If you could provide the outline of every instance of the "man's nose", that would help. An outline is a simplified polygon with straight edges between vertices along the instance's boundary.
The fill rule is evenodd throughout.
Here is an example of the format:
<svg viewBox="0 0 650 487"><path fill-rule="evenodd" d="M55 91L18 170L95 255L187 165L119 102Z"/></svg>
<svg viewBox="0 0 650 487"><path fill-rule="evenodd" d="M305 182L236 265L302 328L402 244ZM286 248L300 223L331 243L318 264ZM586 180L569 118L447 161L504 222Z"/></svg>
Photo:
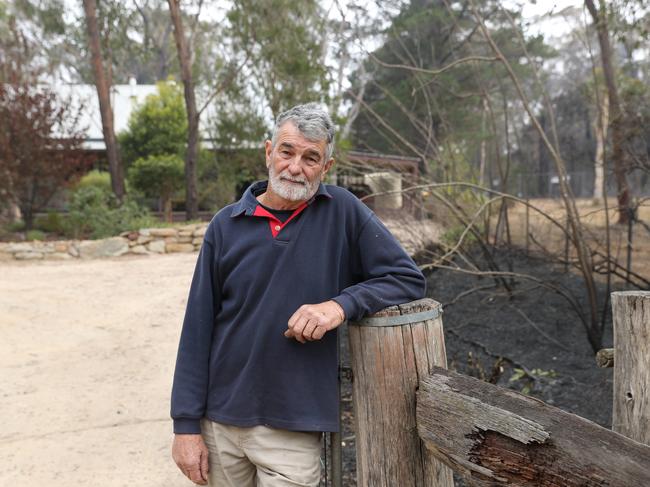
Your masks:
<svg viewBox="0 0 650 487"><path fill-rule="evenodd" d="M302 171L300 156L295 156L291 161L288 168L291 174L296 175L300 174Z"/></svg>

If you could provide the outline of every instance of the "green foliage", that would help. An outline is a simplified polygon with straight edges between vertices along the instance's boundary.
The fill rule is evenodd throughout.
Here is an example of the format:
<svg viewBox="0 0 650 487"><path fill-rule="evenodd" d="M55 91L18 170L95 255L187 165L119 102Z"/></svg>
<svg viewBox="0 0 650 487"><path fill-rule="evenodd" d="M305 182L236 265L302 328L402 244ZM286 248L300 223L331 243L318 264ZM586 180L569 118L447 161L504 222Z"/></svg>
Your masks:
<svg viewBox="0 0 650 487"><path fill-rule="evenodd" d="M108 192L112 192L110 174L106 171L102 171L93 169L86 174L80 179L76 185L76 188L95 187L103 191Z"/></svg>
<svg viewBox="0 0 650 487"><path fill-rule="evenodd" d="M457 245L462 235L463 237L463 246L470 246L477 242L475 235L469 231L463 236L463 232L464 232L466 228L464 225L457 224L445 230L445 232L441 236L441 241L445 244L450 247ZM480 227L478 230L480 231Z"/></svg>
<svg viewBox="0 0 650 487"><path fill-rule="evenodd" d="M547 370L536 368L531 370L530 373L520 368L513 368L513 374L509 379L509 383L519 382L521 385L520 393L527 395L531 393L534 384L534 380L540 378L553 378L557 377L557 373L553 370Z"/></svg>
<svg viewBox="0 0 650 487"><path fill-rule="evenodd" d="M116 235L127 230L133 230L143 227L148 227L154 225L154 220L149 214L147 210L141 207L134 201L127 197L122 205L118 205L116 198L112 193L104 191L96 187L91 186L80 188L74 192L69 207L69 214L66 224L66 233L73 238L103 238Z"/></svg>
<svg viewBox="0 0 650 487"><path fill-rule="evenodd" d="M63 216L59 212L53 211L48 211L46 215L35 218L34 225L35 229L40 230L47 233L52 233L63 234L65 231L65 225Z"/></svg>
<svg viewBox="0 0 650 487"><path fill-rule="evenodd" d="M180 85L170 82L161 82L157 84L158 92L147 97L143 104L135 109L130 116L127 130L119 134L118 138L124 163L127 168L138 159L160 154L175 154L183 157L187 140L187 119L183 95Z"/></svg>
<svg viewBox="0 0 650 487"><path fill-rule="evenodd" d="M11 222L6 225L6 229L7 231L12 233L22 231L25 229L25 222L22 220L18 220Z"/></svg>
<svg viewBox="0 0 650 487"><path fill-rule="evenodd" d="M28 241L32 241L36 240L40 241L45 240L45 236L46 236L44 232L40 230L31 230L27 232L26 233L26 240Z"/></svg>
<svg viewBox="0 0 650 487"><path fill-rule="evenodd" d="M171 197L173 193L183 187L184 179L184 162L178 155L170 154L165 155L153 155L146 158L141 158L136 160L128 172L128 178L133 186L147 196L152 197L162 197L163 199Z"/></svg>
<svg viewBox="0 0 650 487"><path fill-rule="evenodd" d="M497 151L496 144L502 144L499 132L503 126L501 110L505 103L517 97L501 63L489 61L459 63L449 68L456 61L471 56L481 56L488 59L494 55L479 33L474 35L476 23L471 10L454 2L410 0L400 4L400 10L391 20L390 26L384 31L384 43L369 56L363 66L352 76L353 92L359 93L361 86L365 86L364 103L354 123L351 138L355 146L377 152L423 157L431 163L434 178L459 180L471 174L464 168L477 164L482 142L489 142L488 153L491 157ZM524 52L524 47L534 59L541 60L553 54L539 37L525 39L525 46L520 44L521 18L511 11L515 25L514 29L498 1L488 0L480 3L481 15L489 19L491 34L515 71L526 84L532 71ZM483 101L484 96L489 97L494 115L494 127ZM417 70L405 69L405 65L421 68Z"/></svg>
<svg viewBox="0 0 650 487"><path fill-rule="evenodd" d="M248 77L248 85L256 90L258 96L265 98L271 111L275 117L283 110L302 102L324 100L328 88L327 69L322 60L323 44L325 37L321 34L325 27L325 17L318 2L314 0L304 0L300 2L289 0L235 0L228 16L230 27L228 34L232 39L234 49L246 55L250 61L247 65L249 72L243 72L241 76Z"/></svg>

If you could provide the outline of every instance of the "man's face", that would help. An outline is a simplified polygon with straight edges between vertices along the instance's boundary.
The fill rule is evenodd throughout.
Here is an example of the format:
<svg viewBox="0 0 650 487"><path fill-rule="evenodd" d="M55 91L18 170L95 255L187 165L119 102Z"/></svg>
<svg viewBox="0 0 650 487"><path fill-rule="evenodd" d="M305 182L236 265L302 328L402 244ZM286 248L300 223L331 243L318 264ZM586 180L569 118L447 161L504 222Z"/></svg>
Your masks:
<svg viewBox="0 0 650 487"><path fill-rule="evenodd" d="M269 190L284 200L292 202L305 201L312 197L317 190L320 182L333 163L333 159L325 161L326 147L326 140L316 142L306 139L291 121L287 121L279 128L275 147L269 139L265 143L266 155L266 164L269 171Z"/></svg>

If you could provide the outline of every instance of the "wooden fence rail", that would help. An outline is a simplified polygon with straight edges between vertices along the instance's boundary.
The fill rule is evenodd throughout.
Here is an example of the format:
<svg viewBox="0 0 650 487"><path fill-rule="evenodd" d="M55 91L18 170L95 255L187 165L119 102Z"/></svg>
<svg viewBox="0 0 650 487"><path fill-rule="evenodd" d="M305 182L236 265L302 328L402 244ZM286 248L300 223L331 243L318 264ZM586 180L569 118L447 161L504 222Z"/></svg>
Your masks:
<svg viewBox="0 0 650 487"><path fill-rule="evenodd" d="M420 382L417 398L417 419L419 435L435 456L459 473L473 486L513 485L529 487L617 487L650 486L650 447L577 416L563 411L531 397L466 376L435 367L434 373Z"/></svg>

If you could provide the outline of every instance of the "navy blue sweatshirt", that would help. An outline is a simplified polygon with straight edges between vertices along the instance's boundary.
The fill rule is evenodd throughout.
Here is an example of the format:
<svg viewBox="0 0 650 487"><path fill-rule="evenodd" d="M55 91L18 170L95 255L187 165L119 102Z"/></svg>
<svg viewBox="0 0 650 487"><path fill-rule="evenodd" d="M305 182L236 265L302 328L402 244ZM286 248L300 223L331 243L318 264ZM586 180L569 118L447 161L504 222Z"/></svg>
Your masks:
<svg viewBox="0 0 650 487"><path fill-rule="evenodd" d="M289 318L302 304L315 304L332 299L341 305L348 320L355 320L389 306L423 298L425 293L425 280L416 265L372 211L344 188L321 184L317 193L301 210L283 223L272 220L255 198L266 189L266 182L258 182L249 187L241 200L218 211L208 226L193 275L179 346L172 392L171 409L175 433L200 433L200 419L206 417L214 421L242 427L261 425L300 431L338 431L337 352L336 330L330 331L321 340L304 343L284 337Z"/></svg>

